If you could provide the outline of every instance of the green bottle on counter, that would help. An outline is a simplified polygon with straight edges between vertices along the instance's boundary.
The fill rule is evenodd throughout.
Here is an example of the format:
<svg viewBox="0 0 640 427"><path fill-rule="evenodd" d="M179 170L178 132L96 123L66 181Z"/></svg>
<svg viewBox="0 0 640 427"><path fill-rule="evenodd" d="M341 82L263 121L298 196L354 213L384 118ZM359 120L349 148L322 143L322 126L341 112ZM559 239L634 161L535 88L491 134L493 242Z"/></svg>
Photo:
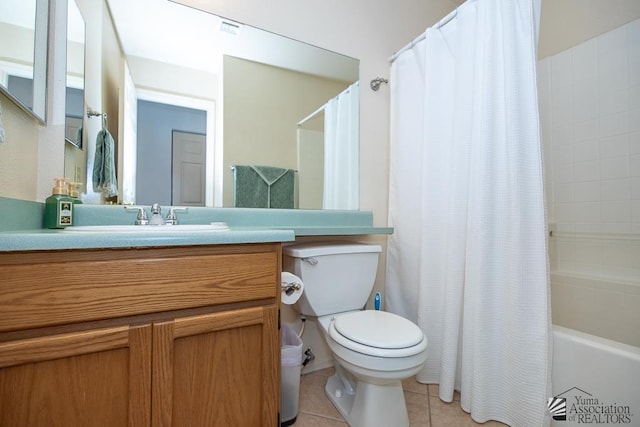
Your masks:
<svg viewBox="0 0 640 427"><path fill-rule="evenodd" d="M71 226L73 222L73 199L69 196L69 192L67 184L69 180L66 178L54 178L55 184L52 191L52 195L45 200L44 224L45 228L56 229L64 228L67 226Z"/></svg>

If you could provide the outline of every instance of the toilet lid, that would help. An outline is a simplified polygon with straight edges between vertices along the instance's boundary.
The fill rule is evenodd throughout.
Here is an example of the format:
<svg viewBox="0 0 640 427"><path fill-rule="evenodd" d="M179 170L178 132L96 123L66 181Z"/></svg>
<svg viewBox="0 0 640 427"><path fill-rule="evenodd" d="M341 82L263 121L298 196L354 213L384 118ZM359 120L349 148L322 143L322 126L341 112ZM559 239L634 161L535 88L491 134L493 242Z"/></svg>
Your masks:
<svg viewBox="0 0 640 427"><path fill-rule="evenodd" d="M424 340L424 334L414 323L400 316L387 312L371 310L365 310L345 314L337 316L334 321L334 330L347 339L369 347L384 349L402 349L416 346Z"/></svg>

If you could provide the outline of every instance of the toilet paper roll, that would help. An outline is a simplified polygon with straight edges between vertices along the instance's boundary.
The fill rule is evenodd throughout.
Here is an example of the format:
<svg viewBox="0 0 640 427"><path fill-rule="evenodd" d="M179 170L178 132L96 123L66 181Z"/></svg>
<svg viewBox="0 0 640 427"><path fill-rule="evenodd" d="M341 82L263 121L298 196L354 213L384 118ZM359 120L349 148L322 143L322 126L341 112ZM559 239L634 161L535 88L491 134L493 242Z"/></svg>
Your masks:
<svg viewBox="0 0 640 427"><path fill-rule="evenodd" d="M287 305L291 305L298 301L302 294L304 290L304 285L301 279L297 276L291 273L287 272L282 272L281 277L281 289L282 287L281 299L282 303Z"/></svg>

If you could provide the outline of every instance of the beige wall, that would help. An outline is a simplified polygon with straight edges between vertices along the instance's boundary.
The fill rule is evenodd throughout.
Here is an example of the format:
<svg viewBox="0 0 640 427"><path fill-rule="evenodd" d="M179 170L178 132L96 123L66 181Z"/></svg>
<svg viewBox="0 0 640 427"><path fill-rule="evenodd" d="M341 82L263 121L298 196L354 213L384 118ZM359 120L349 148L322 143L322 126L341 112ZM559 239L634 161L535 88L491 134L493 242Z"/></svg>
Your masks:
<svg viewBox="0 0 640 427"><path fill-rule="evenodd" d="M223 206L233 206L233 177L230 167L235 164L273 166L297 169L297 123L347 87L349 83L334 81L227 56L224 56L224 104L223 109L224 123Z"/></svg>
<svg viewBox="0 0 640 427"><path fill-rule="evenodd" d="M25 113L3 94L0 94L0 107L3 126L5 130L5 142L0 144L0 196L28 200L35 200L37 192L37 185L34 179L37 175L36 167L37 160L38 122Z"/></svg>
<svg viewBox="0 0 640 427"><path fill-rule="evenodd" d="M102 77L100 81L102 82L101 105L95 105L93 108L108 114L108 127L111 134L117 137L118 133L118 119L119 97L123 84L123 64L124 59L117 35L111 19L106 8L103 5L102 24L101 26L102 30ZM100 121L99 117L91 120ZM94 139L96 135L89 135Z"/></svg>
<svg viewBox="0 0 640 427"><path fill-rule="evenodd" d="M215 101L219 86L218 75L203 71L184 67L134 56L127 56L127 62L133 79L136 83L136 88L154 91L167 92L203 99ZM180 75L180 79L175 77Z"/></svg>
<svg viewBox="0 0 640 427"><path fill-rule="evenodd" d="M617 0L613 1L599 0L542 0L541 24L538 57L543 58L565 50L636 19L640 17L640 0Z"/></svg>
<svg viewBox="0 0 640 427"><path fill-rule="evenodd" d="M324 178L324 134L323 130L316 130L299 128L297 131L298 183L298 207L301 209L322 209L323 204ZM324 113L318 115L324 117Z"/></svg>

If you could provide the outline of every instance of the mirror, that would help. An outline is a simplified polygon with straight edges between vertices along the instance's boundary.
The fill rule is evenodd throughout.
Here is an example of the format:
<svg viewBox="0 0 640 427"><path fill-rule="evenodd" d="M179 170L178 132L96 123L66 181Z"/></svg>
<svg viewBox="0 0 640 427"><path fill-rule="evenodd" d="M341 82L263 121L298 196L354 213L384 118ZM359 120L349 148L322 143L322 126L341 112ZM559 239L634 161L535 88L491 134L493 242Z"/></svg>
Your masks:
<svg viewBox="0 0 640 427"><path fill-rule="evenodd" d="M47 58L48 28L48 0L0 0L0 90L21 108L44 125L46 117L46 80Z"/></svg>
<svg viewBox="0 0 640 427"><path fill-rule="evenodd" d="M322 125L315 127L310 121L298 126L299 122L315 112L320 119L327 103L358 81L359 61L355 59L229 20L173 2L150 0L106 0L131 78L131 85L125 81L122 86L135 93L125 93L118 105L136 104L136 131L122 132L117 136L119 152L126 153L118 166L119 176L123 178L120 202L144 204L190 204L175 200L172 147L176 144L175 136L203 139L205 150L196 184L189 185L190 190L202 185L201 205L234 207L233 165L261 165L295 169L297 182L322 181L322 170L310 179L306 163L299 161L299 131L322 131ZM296 207L322 209L322 195L314 197L312 202L307 201L308 191L298 186Z"/></svg>
<svg viewBox="0 0 640 427"><path fill-rule="evenodd" d="M66 71L65 116L64 172L64 176L69 178L74 182L80 183L79 190L83 190L86 174L86 152L83 148L84 130L84 118L85 104L84 100L85 48L85 22L75 0L68 0L67 14Z"/></svg>
<svg viewBox="0 0 640 427"><path fill-rule="evenodd" d="M66 74L65 120L65 140L69 143L78 148L82 149L82 138L84 110L84 77L85 55L85 23L75 0L69 0L67 12L67 43ZM68 177L77 180L72 175Z"/></svg>

